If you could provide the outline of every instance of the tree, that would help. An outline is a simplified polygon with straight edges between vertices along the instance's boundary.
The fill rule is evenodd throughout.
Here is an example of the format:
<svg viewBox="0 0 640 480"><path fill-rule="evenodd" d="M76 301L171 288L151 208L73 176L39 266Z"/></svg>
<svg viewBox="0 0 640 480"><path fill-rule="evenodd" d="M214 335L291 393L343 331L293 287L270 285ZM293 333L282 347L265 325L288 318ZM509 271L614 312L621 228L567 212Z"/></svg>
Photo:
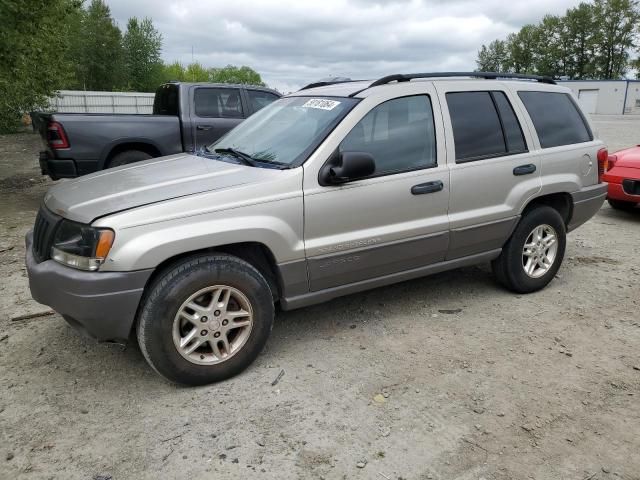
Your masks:
<svg viewBox="0 0 640 480"><path fill-rule="evenodd" d="M217 83L229 83L244 84L264 86L265 84L262 80L260 75L254 70L247 66L242 66L239 68L228 64L225 68L212 68L209 70L210 76L209 81Z"/></svg>
<svg viewBox="0 0 640 480"><path fill-rule="evenodd" d="M637 37L640 32L640 0L594 0L593 4L582 2L577 7L567 10L563 17L547 15L536 25L526 25L517 32L509 35L504 43L506 60L499 53L504 49L497 39L487 46L483 45L479 51L476 63L480 69L499 66L498 57L504 70L505 65L516 73L533 73L552 76L566 76L577 79L598 79L621 78L635 64L630 61L630 53L638 47Z"/></svg>
<svg viewBox="0 0 640 480"><path fill-rule="evenodd" d="M571 39L570 44L570 58L567 70L567 75L571 78L578 79L593 78L595 73L594 67L595 35L595 26L593 5L585 3L581 3L576 7L568 10L564 19L567 31L567 36Z"/></svg>
<svg viewBox="0 0 640 480"><path fill-rule="evenodd" d="M594 13L597 20L596 37L597 52L595 64L596 75L602 78L620 78L627 72L629 64L629 51L636 47L634 35L640 18L640 12L638 8L638 2L634 0L594 0Z"/></svg>
<svg viewBox="0 0 640 480"><path fill-rule="evenodd" d="M129 19L126 32L123 37L124 63L128 89L146 92L153 92L162 81L163 73L163 66L160 56L162 44L162 36L154 27L151 19L145 18L141 21L134 17Z"/></svg>
<svg viewBox="0 0 640 480"><path fill-rule="evenodd" d="M512 67L506 42L501 40L493 40L488 46L482 45L481 49L478 53L478 59L476 63L479 71L492 72L508 72Z"/></svg>
<svg viewBox="0 0 640 480"><path fill-rule="evenodd" d="M3 25L0 31L0 131L11 131L18 126L21 115L34 109L46 106L47 100L60 85L69 79L71 68L67 61L66 53L69 48L70 18L77 13L81 7L80 2L75 0L2 0L0 4L0 16Z"/></svg>
<svg viewBox="0 0 640 480"><path fill-rule="evenodd" d="M110 91L121 87L123 83L123 72L122 37L118 27L111 16L109 7L101 0L92 0L82 20L81 35L78 62L76 73L76 79L79 87L86 90Z"/></svg>

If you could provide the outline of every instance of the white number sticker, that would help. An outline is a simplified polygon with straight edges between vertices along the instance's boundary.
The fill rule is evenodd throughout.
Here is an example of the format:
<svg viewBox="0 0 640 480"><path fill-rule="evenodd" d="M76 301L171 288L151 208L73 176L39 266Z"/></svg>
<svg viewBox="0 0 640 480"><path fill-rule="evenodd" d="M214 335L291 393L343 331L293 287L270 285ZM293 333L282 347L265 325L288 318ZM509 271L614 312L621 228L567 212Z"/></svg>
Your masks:
<svg viewBox="0 0 640 480"><path fill-rule="evenodd" d="M311 99L301 106L303 107L321 109L326 110L331 110L340 104L341 102L333 100L321 99Z"/></svg>

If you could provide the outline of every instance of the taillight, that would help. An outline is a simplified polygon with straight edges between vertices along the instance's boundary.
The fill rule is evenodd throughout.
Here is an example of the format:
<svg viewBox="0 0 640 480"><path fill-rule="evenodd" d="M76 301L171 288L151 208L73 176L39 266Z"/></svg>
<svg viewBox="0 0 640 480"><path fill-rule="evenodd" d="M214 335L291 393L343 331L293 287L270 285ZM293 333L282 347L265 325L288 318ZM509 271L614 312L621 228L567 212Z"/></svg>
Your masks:
<svg viewBox="0 0 640 480"><path fill-rule="evenodd" d="M598 170L598 182L602 184L602 177L605 172L607 168L608 152L607 148L602 148L597 152Z"/></svg>
<svg viewBox="0 0 640 480"><path fill-rule="evenodd" d="M609 171L614 167L616 162L617 162L617 155L613 154L609 155L608 155L606 167L605 171Z"/></svg>
<svg viewBox="0 0 640 480"><path fill-rule="evenodd" d="M65 132L63 127L60 123L53 121L48 124L47 129L47 141L52 149L60 149L69 148L69 143Z"/></svg>

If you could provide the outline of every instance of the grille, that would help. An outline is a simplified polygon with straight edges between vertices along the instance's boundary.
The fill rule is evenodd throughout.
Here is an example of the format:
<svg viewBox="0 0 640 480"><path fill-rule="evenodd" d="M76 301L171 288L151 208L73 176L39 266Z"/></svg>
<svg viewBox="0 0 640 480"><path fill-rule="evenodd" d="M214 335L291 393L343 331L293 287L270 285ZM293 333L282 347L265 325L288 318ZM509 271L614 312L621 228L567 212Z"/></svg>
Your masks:
<svg viewBox="0 0 640 480"><path fill-rule="evenodd" d="M622 182L623 189L626 194L631 195L640 195L640 180L636 180L626 179Z"/></svg>
<svg viewBox="0 0 640 480"><path fill-rule="evenodd" d="M48 211L44 206L40 208L35 221L33 236L33 253L37 262L41 262L50 258L50 252L53 240L55 229L62 218Z"/></svg>

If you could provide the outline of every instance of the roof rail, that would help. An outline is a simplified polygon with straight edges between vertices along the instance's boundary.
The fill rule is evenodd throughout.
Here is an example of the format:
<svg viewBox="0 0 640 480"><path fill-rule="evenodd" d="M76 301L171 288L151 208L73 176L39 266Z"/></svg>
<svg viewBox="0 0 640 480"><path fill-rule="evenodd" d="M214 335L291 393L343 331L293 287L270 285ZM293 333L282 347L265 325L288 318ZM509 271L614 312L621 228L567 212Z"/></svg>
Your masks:
<svg viewBox="0 0 640 480"><path fill-rule="evenodd" d="M399 82L406 82L413 79L424 78L468 77L488 79L510 79L533 80L541 83L552 84L556 84L553 78L546 76L520 74L516 73L485 72L433 72L429 73L399 74L389 75L376 80L366 88L348 95L352 97L365 90L372 87L387 84L394 81Z"/></svg>
<svg viewBox="0 0 640 480"><path fill-rule="evenodd" d="M303 87L298 91L312 88L324 86L337 84L355 82L359 81L361 80L343 79L338 79L340 80L319 81L311 83Z"/></svg>

